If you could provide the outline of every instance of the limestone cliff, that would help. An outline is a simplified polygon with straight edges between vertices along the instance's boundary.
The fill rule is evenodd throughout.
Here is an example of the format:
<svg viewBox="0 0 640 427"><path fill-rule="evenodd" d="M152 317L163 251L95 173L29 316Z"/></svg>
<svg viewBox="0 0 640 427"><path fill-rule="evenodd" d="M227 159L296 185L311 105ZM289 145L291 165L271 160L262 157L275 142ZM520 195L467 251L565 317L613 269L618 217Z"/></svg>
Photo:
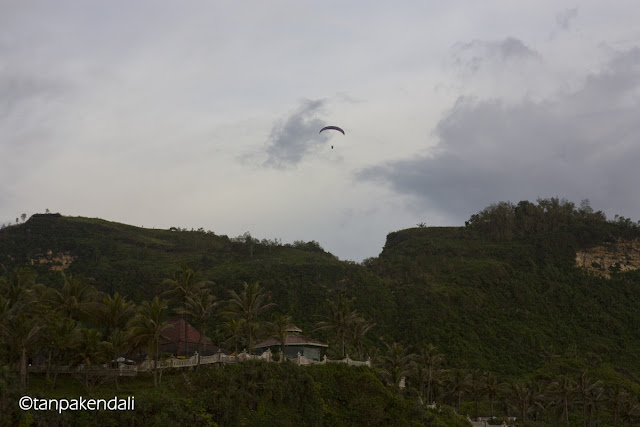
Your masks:
<svg viewBox="0 0 640 427"><path fill-rule="evenodd" d="M618 241L604 244L604 245L592 247L576 253L576 265L585 268L590 271L609 278L612 271L622 271L635 270L640 268L640 243L638 239L630 240L625 240L619 239Z"/></svg>
<svg viewBox="0 0 640 427"><path fill-rule="evenodd" d="M50 264L49 269L55 271L62 271L67 269L72 262L78 258L74 256L67 252L61 253L54 255L50 249L44 254L39 254L30 259L31 265L40 264Z"/></svg>

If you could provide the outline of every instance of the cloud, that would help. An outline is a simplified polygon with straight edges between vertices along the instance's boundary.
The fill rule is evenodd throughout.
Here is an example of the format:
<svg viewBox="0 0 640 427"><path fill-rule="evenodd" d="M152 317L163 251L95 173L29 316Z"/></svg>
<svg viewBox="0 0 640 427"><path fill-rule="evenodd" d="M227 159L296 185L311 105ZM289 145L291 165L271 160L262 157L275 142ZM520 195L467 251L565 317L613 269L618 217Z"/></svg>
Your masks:
<svg viewBox="0 0 640 427"><path fill-rule="evenodd" d="M424 208L434 208L460 223L473 213L493 202L504 200L534 200L538 197L560 196L573 200L590 199L596 208L629 216L629 212L640 213L640 170L637 166L640 158L640 48L617 53L604 70L589 76L579 89L540 101L522 100L517 104L474 98L461 98L438 124L435 131L440 142L429 154L387 162L363 169L356 176L358 180L384 183L397 193L410 196Z"/></svg>
<svg viewBox="0 0 640 427"><path fill-rule="evenodd" d="M507 62L539 58L537 52L529 48L519 39L512 37L508 37L504 39L495 41L475 40L471 42L454 45L453 62L464 71L473 73L478 71L489 63L493 63L498 62L502 65Z"/></svg>
<svg viewBox="0 0 640 427"><path fill-rule="evenodd" d="M564 30L568 30L570 27L571 21L575 19L578 15L578 8L576 7L574 8L566 9L556 15L556 22L559 29Z"/></svg>
<svg viewBox="0 0 640 427"><path fill-rule="evenodd" d="M304 100L296 111L286 118L278 121L273 127L266 148L268 159L264 162L264 166L283 169L297 165L307 154L327 141L328 135L317 133L325 124L320 117L327 100L320 100Z"/></svg>

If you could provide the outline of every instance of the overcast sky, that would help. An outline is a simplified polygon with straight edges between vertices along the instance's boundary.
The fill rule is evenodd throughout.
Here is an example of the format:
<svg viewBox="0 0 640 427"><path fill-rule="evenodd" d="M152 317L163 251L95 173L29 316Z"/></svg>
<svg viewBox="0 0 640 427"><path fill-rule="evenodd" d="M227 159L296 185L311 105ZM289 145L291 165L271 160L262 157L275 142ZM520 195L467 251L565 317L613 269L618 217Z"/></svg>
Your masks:
<svg viewBox="0 0 640 427"><path fill-rule="evenodd" d="M248 231L255 237L315 241L342 259L360 260L379 254L389 232L417 225L463 225L470 215L495 202L529 200L557 196L577 203L588 197L593 208L639 220L640 209L640 5L635 1L404 1L128 1L0 0L0 223L15 222L16 217L50 210L72 216L97 217L139 226L201 228L234 237ZM332 131L318 132L325 125L341 126L347 135Z"/></svg>

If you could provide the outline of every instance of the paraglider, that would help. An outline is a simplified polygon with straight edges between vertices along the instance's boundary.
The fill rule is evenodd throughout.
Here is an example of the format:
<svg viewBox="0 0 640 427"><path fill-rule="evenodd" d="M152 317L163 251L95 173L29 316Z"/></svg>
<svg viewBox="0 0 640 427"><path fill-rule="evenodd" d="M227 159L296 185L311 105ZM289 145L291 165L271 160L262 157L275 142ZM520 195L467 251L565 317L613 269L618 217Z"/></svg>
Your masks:
<svg viewBox="0 0 640 427"><path fill-rule="evenodd" d="M346 135L345 134L344 130L339 127L335 126L327 126L323 128L322 128L319 133L323 132L325 130L336 130L340 132L344 135Z"/></svg>
<svg viewBox="0 0 640 427"><path fill-rule="evenodd" d="M335 126L326 126L322 128L319 133L320 133L326 130L335 130L341 132L344 136L345 134L344 130L339 127ZM333 150L333 145L331 147Z"/></svg>

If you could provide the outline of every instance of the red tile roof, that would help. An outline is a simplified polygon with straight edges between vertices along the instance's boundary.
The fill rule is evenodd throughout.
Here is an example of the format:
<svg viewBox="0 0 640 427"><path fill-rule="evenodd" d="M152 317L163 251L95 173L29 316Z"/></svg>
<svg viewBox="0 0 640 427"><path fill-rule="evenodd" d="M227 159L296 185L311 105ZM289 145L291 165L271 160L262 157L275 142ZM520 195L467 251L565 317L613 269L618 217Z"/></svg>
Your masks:
<svg viewBox="0 0 640 427"><path fill-rule="evenodd" d="M160 342L161 345L163 342L184 343L185 341L185 335L184 318L174 318L169 321L171 326L162 333L164 340ZM188 324L188 339L190 344L197 344L200 339L200 334L192 325ZM208 345L214 345L211 341L205 337L201 343Z"/></svg>

